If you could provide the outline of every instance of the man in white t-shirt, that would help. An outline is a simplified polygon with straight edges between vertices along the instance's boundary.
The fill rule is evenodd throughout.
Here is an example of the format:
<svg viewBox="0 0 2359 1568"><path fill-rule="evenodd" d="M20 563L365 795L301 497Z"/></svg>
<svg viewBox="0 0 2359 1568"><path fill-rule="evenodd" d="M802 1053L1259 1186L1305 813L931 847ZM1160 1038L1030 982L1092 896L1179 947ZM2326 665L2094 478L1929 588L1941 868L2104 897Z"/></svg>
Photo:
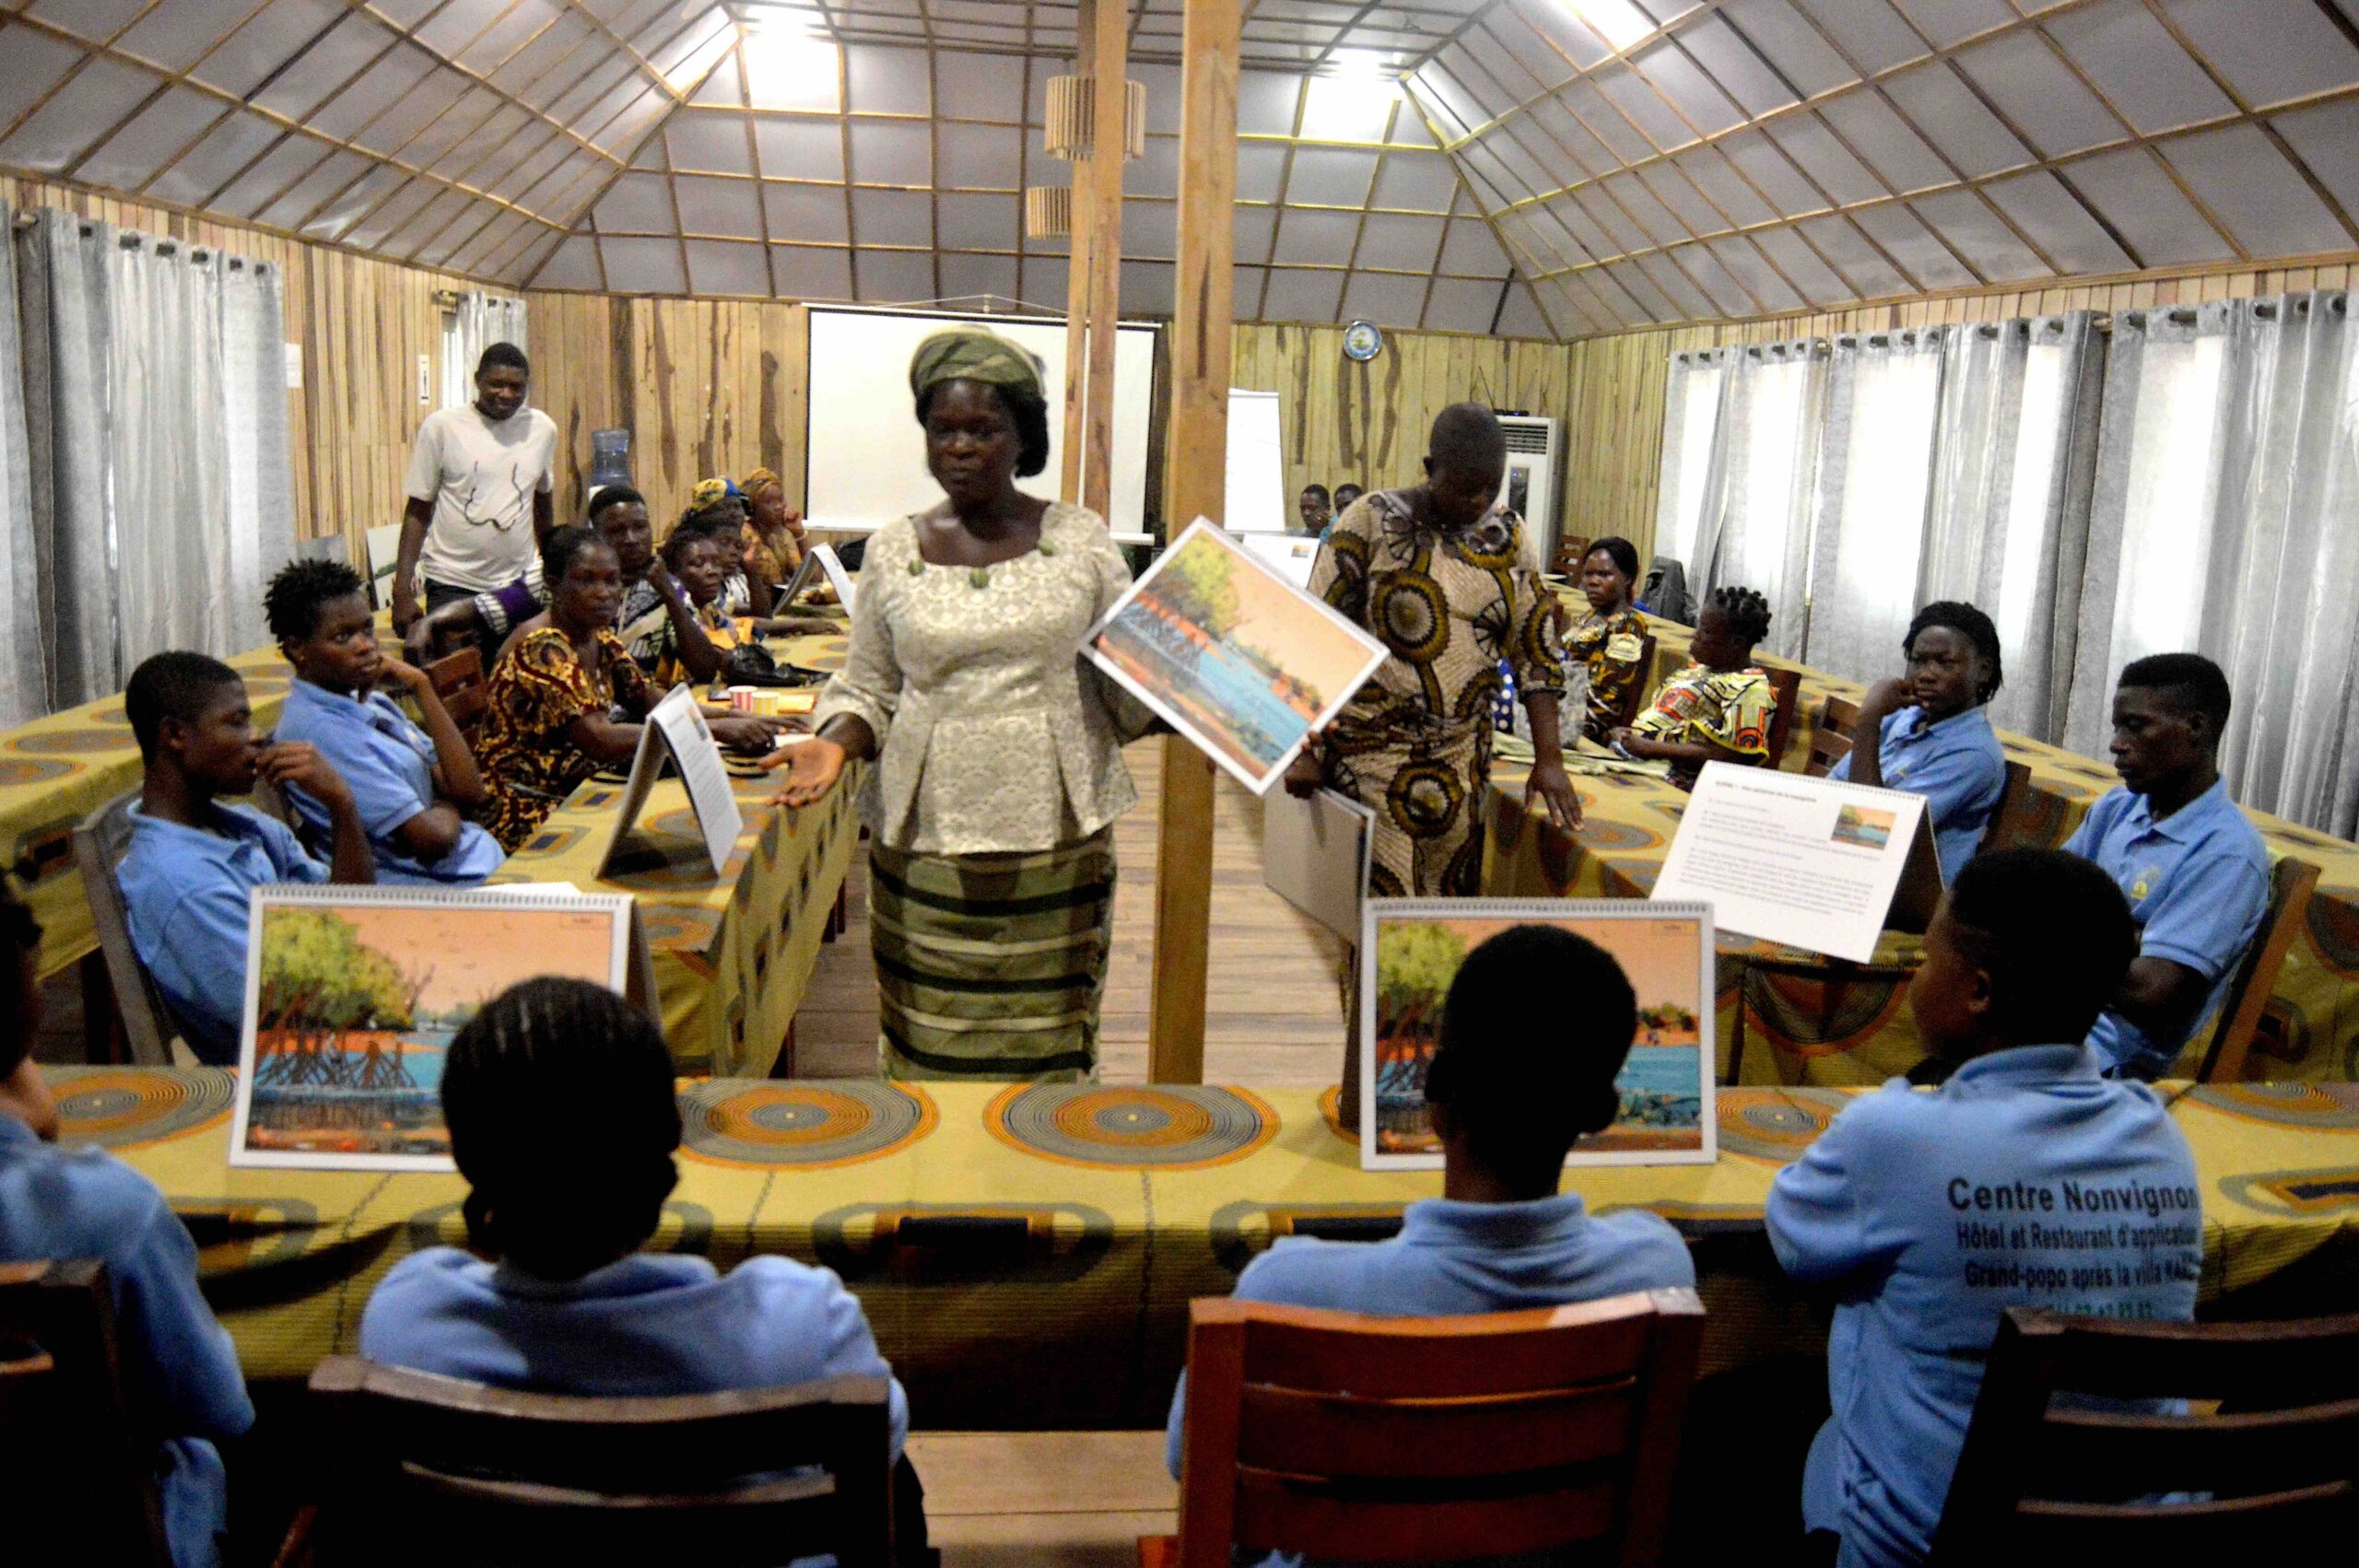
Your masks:
<svg viewBox="0 0 2359 1568"><path fill-rule="evenodd" d="M546 414L525 407L530 371L525 354L510 343L487 347L475 370L476 401L468 407L438 410L424 420L412 451L393 600L394 629L404 632L422 613L416 583L424 578L424 611L506 587L524 575L553 522L553 462L557 430Z"/></svg>

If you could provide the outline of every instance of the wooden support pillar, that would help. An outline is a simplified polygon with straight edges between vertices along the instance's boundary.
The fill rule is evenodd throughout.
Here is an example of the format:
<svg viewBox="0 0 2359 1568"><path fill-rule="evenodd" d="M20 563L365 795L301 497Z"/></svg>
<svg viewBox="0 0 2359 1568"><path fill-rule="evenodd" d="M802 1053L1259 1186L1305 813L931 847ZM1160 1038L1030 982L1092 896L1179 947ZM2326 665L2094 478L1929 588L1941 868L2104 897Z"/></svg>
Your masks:
<svg viewBox="0 0 2359 1568"><path fill-rule="evenodd" d="M1227 404L1232 349L1232 266L1240 0L1188 0L1184 11L1180 205L1171 357L1173 385L1166 472L1166 524L1173 537L1200 514L1224 523ZM1195 1083L1203 1079L1209 910L1212 881L1214 764L1180 736L1169 736L1164 743L1148 1068L1151 1082Z"/></svg>
<svg viewBox="0 0 2359 1568"><path fill-rule="evenodd" d="M1082 476L1085 439L1085 392L1088 370L1087 333L1089 314L1091 205L1087 198L1087 163L1076 161L1070 166L1067 320L1059 497L1067 504L1082 504ZM1077 11L1075 75L1088 76L1095 67L1096 9L1089 0L1082 0Z"/></svg>
<svg viewBox="0 0 2359 1568"><path fill-rule="evenodd" d="M1093 98L1090 156L1085 167L1089 207L1087 379L1085 390L1082 504L1111 523L1110 505L1116 332L1119 310L1122 187L1126 150L1126 73L1130 9L1128 0L1085 0L1096 14L1092 56ZM1075 192L1076 207L1086 197Z"/></svg>

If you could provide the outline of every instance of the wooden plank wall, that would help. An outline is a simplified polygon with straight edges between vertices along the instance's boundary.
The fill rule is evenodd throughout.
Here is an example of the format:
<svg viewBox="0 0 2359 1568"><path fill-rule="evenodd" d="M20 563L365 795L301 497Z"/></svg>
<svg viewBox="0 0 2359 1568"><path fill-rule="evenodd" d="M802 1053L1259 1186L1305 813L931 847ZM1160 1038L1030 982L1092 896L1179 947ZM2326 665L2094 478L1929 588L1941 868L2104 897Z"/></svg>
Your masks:
<svg viewBox="0 0 2359 1568"><path fill-rule="evenodd" d="M2221 269L2095 285L1945 295L1841 310L1626 333L1586 340L1569 345L1573 398L1567 439L1570 486L1567 532L1599 536L1617 532L1637 544L1643 560L1649 556L1657 500L1662 419L1669 357L1679 350L1955 323L1990 322L2081 310L2102 312L2348 287L2359 264L2269 269Z"/></svg>
<svg viewBox="0 0 2359 1568"><path fill-rule="evenodd" d="M399 521L409 445L421 420L439 401L442 311L432 298L438 290L473 287L465 278L381 261L231 223L204 220L83 189L0 175L0 201L17 208L56 207L127 229L165 236L274 264L280 270L286 340L304 345L304 386L288 393L298 538L344 531L360 562L368 527ZM420 404L416 393L419 355L429 357L429 404Z"/></svg>

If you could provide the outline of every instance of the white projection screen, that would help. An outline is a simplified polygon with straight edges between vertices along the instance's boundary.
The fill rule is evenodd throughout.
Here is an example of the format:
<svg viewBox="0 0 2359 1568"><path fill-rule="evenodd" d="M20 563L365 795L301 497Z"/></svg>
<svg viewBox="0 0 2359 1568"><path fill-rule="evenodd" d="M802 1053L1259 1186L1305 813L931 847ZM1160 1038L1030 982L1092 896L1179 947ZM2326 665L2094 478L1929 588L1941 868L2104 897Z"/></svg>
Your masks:
<svg viewBox="0 0 2359 1568"><path fill-rule="evenodd" d="M1015 340L1040 357L1046 366L1051 450L1044 474L1017 483L1027 493L1055 498L1060 471L1066 327L1062 319L812 307L808 311L807 519L813 527L859 532L933 506L942 497L927 469L922 432L915 420L907 370L918 343L946 325L978 324ZM1143 532L1157 327L1123 323L1117 333L1110 526L1117 534Z"/></svg>

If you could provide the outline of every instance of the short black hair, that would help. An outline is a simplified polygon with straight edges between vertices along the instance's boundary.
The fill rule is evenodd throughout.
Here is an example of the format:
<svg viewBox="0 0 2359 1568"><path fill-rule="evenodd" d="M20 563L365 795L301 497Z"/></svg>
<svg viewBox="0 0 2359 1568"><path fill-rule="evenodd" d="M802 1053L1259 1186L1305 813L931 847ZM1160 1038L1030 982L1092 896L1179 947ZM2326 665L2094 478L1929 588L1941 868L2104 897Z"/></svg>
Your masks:
<svg viewBox="0 0 2359 1568"><path fill-rule="evenodd" d="M1302 495L1315 495L1323 504L1332 504L1332 497L1326 486L1317 483L1310 483L1302 487Z"/></svg>
<svg viewBox="0 0 2359 1568"><path fill-rule="evenodd" d="M265 591L264 603L267 626L273 638L281 641L307 638L316 629L320 609L325 603L352 594L365 594L365 582L349 565L340 561L298 558L288 563L272 579Z"/></svg>
<svg viewBox="0 0 2359 1568"><path fill-rule="evenodd" d="M1913 655L1913 645L1921 632L1936 627L1953 630L1968 639L1985 665L1986 677L1978 688L1978 702L1987 705L1998 692L2003 682L2002 656L1998 632L1990 617L1973 604L1961 602L1933 602L1923 606L1913 618L1903 639L1904 655Z"/></svg>
<svg viewBox="0 0 2359 1568"><path fill-rule="evenodd" d="M2118 687L2163 691L2181 710L2208 718L2214 739L2224 731L2232 707L2232 691L2224 672L2211 659L2193 651L2154 654L2129 663L2118 677Z"/></svg>
<svg viewBox="0 0 2359 1568"><path fill-rule="evenodd" d="M529 360L522 350L512 343L498 342L488 345L481 355L475 373L478 378L492 369L501 368L512 369L523 373L529 380L530 372Z"/></svg>
<svg viewBox="0 0 2359 1568"><path fill-rule="evenodd" d="M43 930L18 895L13 878L0 872L0 997L6 997L5 1023L0 1023L0 1079L15 1071L29 1052L33 1042L22 1026L31 999L21 993L25 977L24 954L38 949Z"/></svg>
<svg viewBox="0 0 2359 1568"><path fill-rule="evenodd" d="M692 544L715 543L726 545L726 537L720 530L693 521L685 521L667 536L660 549L660 555L666 567L676 571L681 558Z"/></svg>
<svg viewBox="0 0 2359 1568"><path fill-rule="evenodd" d="M123 693L126 713L145 762L152 759L161 722L169 718L191 724L199 719L221 685L243 683L240 674L226 663L203 653L174 650L152 655L135 669Z"/></svg>
<svg viewBox="0 0 2359 1568"><path fill-rule="evenodd" d="M673 1155L682 1139L671 1055L656 1024L609 989L576 979L546 977L521 982L492 1000L452 1037L442 1069L440 1098L455 1163L472 1188L463 1211L474 1244L544 1279L572 1280L636 1248L651 1235L677 1176Z"/></svg>
<svg viewBox="0 0 2359 1568"><path fill-rule="evenodd" d="M1773 617L1766 597L1758 591L1738 585L1730 585L1715 590L1708 603L1721 612L1729 623L1731 635L1746 647L1752 647L1766 637Z"/></svg>
<svg viewBox="0 0 2359 1568"><path fill-rule="evenodd" d="M1339 503L1346 491L1356 499L1367 493L1365 487L1356 482L1343 482L1334 487L1333 494Z"/></svg>
<svg viewBox="0 0 2359 1568"><path fill-rule="evenodd" d="M621 483L602 486L591 496L584 514L585 518L593 522L605 510L615 506L628 504L646 505L644 496L634 487Z"/></svg>
<svg viewBox="0 0 2359 1568"><path fill-rule="evenodd" d="M1635 546L1627 539L1618 536L1609 536L1594 541L1583 554L1581 559L1585 562L1589 556L1601 553L1606 554L1618 571L1635 582L1637 579L1638 558Z"/></svg>
<svg viewBox="0 0 2359 1568"><path fill-rule="evenodd" d="M2010 848L1976 855L1960 869L1947 894L1947 916L1974 960L1989 974L1993 998L1990 1025L2002 1039L2021 1045L2081 1042L2117 992L2139 948L2139 933L2120 888L2092 861L2058 849Z"/></svg>
<svg viewBox="0 0 2359 1568"><path fill-rule="evenodd" d="M1015 469L1016 477L1031 477L1044 471L1050 449L1046 399L993 383L985 383L992 390L1015 426L1019 439L1019 455ZM916 420L922 426L927 421L934 394L949 381L937 381L925 388L915 399Z"/></svg>
<svg viewBox="0 0 2359 1568"><path fill-rule="evenodd" d="M603 534L594 528L584 525L565 525L551 530L541 544L544 589L553 598L575 558L591 547L610 548Z"/></svg>
<svg viewBox="0 0 2359 1568"><path fill-rule="evenodd" d="M1455 470L1486 471L1493 463L1504 466L1507 451L1504 431L1495 411L1480 403L1463 402L1446 406L1436 417L1430 430L1427 456L1436 465Z"/></svg>
<svg viewBox="0 0 2359 1568"><path fill-rule="evenodd" d="M1479 1158L1512 1169L1558 1165L1577 1137L1609 1124L1620 1104L1614 1084L1637 1034L1635 991L1616 959L1588 939L1557 926L1525 924L1496 932L1467 954L1446 995L1438 1045L1425 1081L1427 1101L1448 1107ZM1578 997L1578 1005L1563 1010L1554 999Z"/></svg>

